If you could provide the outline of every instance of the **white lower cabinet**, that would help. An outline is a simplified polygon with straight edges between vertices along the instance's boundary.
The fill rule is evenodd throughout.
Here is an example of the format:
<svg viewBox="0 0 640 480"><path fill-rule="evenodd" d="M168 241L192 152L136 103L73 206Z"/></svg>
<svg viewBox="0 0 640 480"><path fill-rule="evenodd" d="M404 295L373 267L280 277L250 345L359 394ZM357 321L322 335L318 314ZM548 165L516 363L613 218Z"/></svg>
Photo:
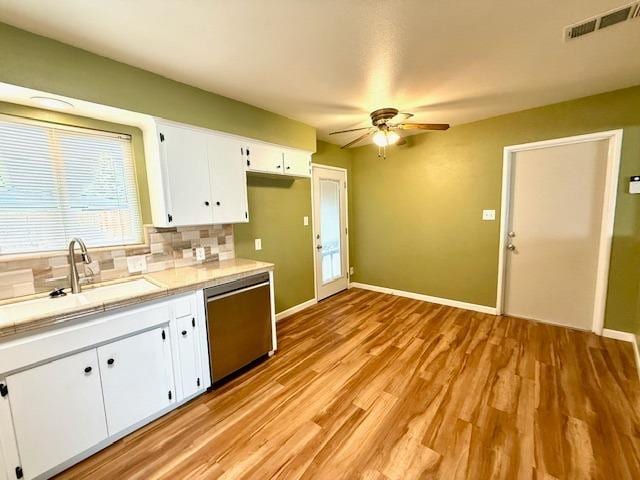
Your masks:
<svg viewBox="0 0 640 480"><path fill-rule="evenodd" d="M72 458L106 439L108 435L96 349L91 349L6 377L15 436L20 454L21 467L25 478L33 478Z"/></svg>
<svg viewBox="0 0 640 480"><path fill-rule="evenodd" d="M100 368L105 409L109 435L114 435L142 421L165 408L175 401L175 394L172 379L173 375L168 332L166 328L158 328L101 346L97 349Z"/></svg>
<svg viewBox="0 0 640 480"><path fill-rule="evenodd" d="M147 304L105 315L97 315L78 324L72 324L29 336L0 342L0 480L19 477L20 472L27 479L49 477L182 403L208 387L208 356L204 312L197 302L202 302L202 291Z"/></svg>
<svg viewBox="0 0 640 480"><path fill-rule="evenodd" d="M200 389L203 383L200 352L198 348L199 344L197 336L196 322L195 317L188 316L177 319L177 330L178 336L177 341L177 345L180 363L180 374L183 398L192 396Z"/></svg>

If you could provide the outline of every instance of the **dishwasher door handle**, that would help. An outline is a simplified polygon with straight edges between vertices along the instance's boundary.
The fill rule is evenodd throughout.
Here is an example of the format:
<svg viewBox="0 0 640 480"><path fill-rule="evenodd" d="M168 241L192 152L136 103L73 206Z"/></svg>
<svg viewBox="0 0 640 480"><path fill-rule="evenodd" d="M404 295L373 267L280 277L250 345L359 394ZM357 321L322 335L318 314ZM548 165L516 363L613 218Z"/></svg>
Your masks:
<svg viewBox="0 0 640 480"><path fill-rule="evenodd" d="M270 281L266 281L261 283L249 286L244 288L219 295L212 296L207 298L207 303L210 303L214 301L218 300L234 295L249 291L261 287L270 285Z"/></svg>

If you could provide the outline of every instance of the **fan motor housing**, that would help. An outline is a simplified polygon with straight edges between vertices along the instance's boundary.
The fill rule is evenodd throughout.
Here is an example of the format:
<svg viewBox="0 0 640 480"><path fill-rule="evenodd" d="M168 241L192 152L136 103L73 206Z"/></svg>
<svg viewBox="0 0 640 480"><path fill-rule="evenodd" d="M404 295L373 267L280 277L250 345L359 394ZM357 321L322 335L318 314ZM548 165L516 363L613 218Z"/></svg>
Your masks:
<svg viewBox="0 0 640 480"><path fill-rule="evenodd" d="M374 126L379 126L386 123L387 121L396 116L400 112L395 108L384 108L373 111L370 115Z"/></svg>

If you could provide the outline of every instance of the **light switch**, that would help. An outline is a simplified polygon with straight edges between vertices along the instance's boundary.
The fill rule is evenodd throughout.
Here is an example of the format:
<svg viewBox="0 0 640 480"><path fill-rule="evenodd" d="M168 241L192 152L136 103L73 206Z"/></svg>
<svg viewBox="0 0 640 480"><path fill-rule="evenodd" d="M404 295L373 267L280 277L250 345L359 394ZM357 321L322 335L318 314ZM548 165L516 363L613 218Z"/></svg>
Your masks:
<svg viewBox="0 0 640 480"><path fill-rule="evenodd" d="M205 251L204 247L196 247L195 252L196 250L196 260L199 261L204 261L206 256L205 255Z"/></svg>
<svg viewBox="0 0 640 480"><path fill-rule="evenodd" d="M308 226L309 224L309 218L308 216L304 216L303 219L303 224L304 226Z"/></svg>
<svg viewBox="0 0 640 480"><path fill-rule="evenodd" d="M255 250L258 251L262 249L261 240L261 239L257 238L259 239L255 239Z"/></svg>
<svg viewBox="0 0 640 480"><path fill-rule="evenodd" d="M486 221L491 221L495 220L495 210L483 210L483 212L482 219Z"/></svg>

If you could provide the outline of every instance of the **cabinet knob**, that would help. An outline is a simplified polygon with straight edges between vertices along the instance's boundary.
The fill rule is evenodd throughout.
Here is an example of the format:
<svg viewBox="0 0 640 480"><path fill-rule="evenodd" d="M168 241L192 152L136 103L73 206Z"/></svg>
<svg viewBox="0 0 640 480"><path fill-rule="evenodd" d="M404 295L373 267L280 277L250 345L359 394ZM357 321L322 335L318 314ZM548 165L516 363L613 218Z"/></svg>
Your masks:
<svg viewBox="0 0 640 480"><path fill-rule="evenodd" d="M85 368L84 371L87 375L88 374L92 371L92 367L90 366L89 366Z"/></svg>
<svg viewBox="0 0 640 480"><path fill-rule="evenodd" d="M281 168L281 165L277 165L276 168L279 168L277 169Z"/></svg>
<svg viewBox="0 0 640 480"><path fill-rule="evenodd" d="M219 206L221 205L221 202L220 201L216 201L216 205Z"/></svg>
<svg viewBox="0 0 640 480"><path fill-rule="evenodd" d="M185 330L184 330L180 333L184 336L188 335L187 334L187 331Z"/></svg>
<svg viewBox="0 0 640 480"><path fill-rule="evenodd" d="M115 361L113 358L109 358L107 361L108 366L109 365L113 365Z"/></svg>
<svg viewBox="0 0 640 480"><path fill-rule="evenodd" d="M210 202L208 201L206 201L204 202L205 206L209 206L210 204Z"/></svg>

